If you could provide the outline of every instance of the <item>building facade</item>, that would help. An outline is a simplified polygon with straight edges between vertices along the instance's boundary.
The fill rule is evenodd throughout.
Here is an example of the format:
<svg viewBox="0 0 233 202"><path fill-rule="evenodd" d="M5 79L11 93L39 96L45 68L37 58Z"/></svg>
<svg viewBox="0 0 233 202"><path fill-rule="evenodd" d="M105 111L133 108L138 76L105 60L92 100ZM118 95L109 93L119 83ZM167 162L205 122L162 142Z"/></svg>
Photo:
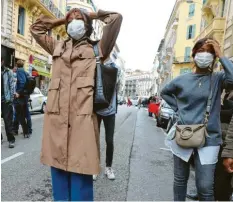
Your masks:
<svg viewBox="0 0 233 202"><path fill-rule="evenodd" d="M129 73L131 74L126 75L125 82L124 96L128 96L133 98L139 96L149 96L152 94L153 86L153 77L151 73L149 72L145 72L138 70L134 71Z"/></svg>
<svg viewBox="0 0 233 202"><path fill-rule="evenodd" d="M229 58L229 59L233 61L233 0L227 0L225 3L225 7L224 11L225 11L224 13L226 17L226 25L224 41L223 52L224 50L224 55Z"/></svg>
<svg viewBox="0 0 233 202"><path fill-rule="evenodd" d="M194 47L194 39L199 35L201 27L202 7L203 0L196 0L192 2L194 3L188 3L187 1L181 0L177 0L175 7L173 11L176 17L175 32L176 38L173 51L173 59L172 74L171 78L174 78L182 74L184 74L188 72L191 72L193 67L193 61L191 56L193 45Z"/></svg>
<svg viewBox="0 0 233 202"><path fill-rule="evenodd" d="M14 0L1 0L1 56L5 62L5 65L8 67L13 68L14 64L15 50L15 46L13 42L12 29L12 22L13 10Z"/></svg>
<svg viewBox="0 0 233 202"><path fill-rule="evenodd" d="M51 74L51 56L40 47L33 38L31 34L29 29L33 22L42 14L49 16L52 18L61 18L65 16L65 11L66 5L64 1L60 0L14 0L11 9L11 5L8 0L8 10L12 10L12 17L11 21L12 25L12 34L11 41L14 45L15 52L14 55L14 62L20 59L25 62L25 70L31 72L33 68L39 73L39 77L36 78L37 82L37 86L45 93L46 93ZM47 34L59 40L66 37L65 26L61 26L54 29Z"/></svg>

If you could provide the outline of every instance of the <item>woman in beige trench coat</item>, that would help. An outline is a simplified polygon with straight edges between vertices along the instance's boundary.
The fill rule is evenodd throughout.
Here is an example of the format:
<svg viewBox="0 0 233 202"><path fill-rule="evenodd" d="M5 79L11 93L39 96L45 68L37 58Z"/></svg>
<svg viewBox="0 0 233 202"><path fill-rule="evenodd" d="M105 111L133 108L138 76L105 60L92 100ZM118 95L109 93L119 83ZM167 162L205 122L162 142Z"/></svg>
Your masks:
<svg viewBox="0 0 233 202"><path fill-rule="evenodd" d="M93 200L93 186L92 175L100 173L99 138L99 133L96 115L93 111L93 103L94 85L96 62L93 49L93 45L97 43L90 40L90 36L92 32L92 19L99 19L105 23L102 39L98 43L99 50L102 61L107 59L115 44L120 28L122 20L122 16L115 12L108 12L101 10L96 13L87 13L77 9L72 9L64 19L51 19L46 16L41 16L30 28L32 35L40 46L53 56L53 66L52 77L48 92L47 109L46 114L45 112L41 157L41 162L46 165L50 166L51 170L54 200L65 201ZM65 24L69 39L64 41L59 41L45 34L50 30L56 27Z"/></svg>

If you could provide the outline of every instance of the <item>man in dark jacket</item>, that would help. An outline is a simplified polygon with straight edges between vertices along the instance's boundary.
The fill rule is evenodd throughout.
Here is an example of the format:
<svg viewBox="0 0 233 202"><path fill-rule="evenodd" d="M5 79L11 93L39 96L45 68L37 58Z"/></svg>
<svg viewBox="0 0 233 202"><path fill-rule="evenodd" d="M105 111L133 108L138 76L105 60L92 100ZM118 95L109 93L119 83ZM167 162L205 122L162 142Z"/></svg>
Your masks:
<svg viewBox="0 0 233 202"><path fill-rule="evenodd" d="M226 171L223 165L225 159L221 158L221 156L224 157L228 147L220 147L219 160L216 166L215 181L215 200L220 201L229 201L231 197L232 193L231 182L231 174L227 172ZM226 93L224 97L223 104L220 115L221 120L222 134L223 141L227 144L229 144L229 138L229 134L233 129L233 125L229 125L232 119L233 113L233 91L227 91L226 89ZM233 158L233 155L230 157ZM225 157L229 157L231 156L227 156ZM233 149L233 147L230 148Z"/></svg>
<svg viewBox="0 0 233 202"><path fill-rule="evenodd" d="M26 73L24 69L24 63L22 60L18 60L16 64L17 70L17 77L16 88L14 104L16 113L16 120L19 120L23 130L24 137L29 138L28 124L26 118L27 109L28 105L28 95L27 95L25 87L26 87L27 77Z"/></svg>
<svg viewBox="0 0 233 202"><path fill-rule="evenodd" d="M13 122L12 124L13 116L13 108L12 104L14 96L14 87L13 74L11 70L6 67L5 68L4 61L1 57L1 108L2 116L4 121L7 138L7 139L9 143L9 148L14 148L15 140L13 129ZM3 139L2 135L1 134L1 139Z"/></svg>

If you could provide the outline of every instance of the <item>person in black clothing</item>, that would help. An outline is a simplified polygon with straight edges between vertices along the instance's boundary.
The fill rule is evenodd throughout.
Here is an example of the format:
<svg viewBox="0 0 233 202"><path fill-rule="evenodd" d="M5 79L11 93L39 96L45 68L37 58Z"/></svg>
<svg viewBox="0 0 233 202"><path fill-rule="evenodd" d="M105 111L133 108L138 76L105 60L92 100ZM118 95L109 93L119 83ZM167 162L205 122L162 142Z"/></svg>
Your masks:
<svg viewBox="0 0 233 202"><path fill-rule="evenodd" d="M12 104L14 96L14 88L13 75L12 71L4 66L4 61L1 57L1 108L2 116L4 121L7 138L7 139L9 143L9 148L14 148L15 140L13 129L13 108ZM1 139L3 139L2 135L1 134Z"/></svg>
<svg viewBox="0 0 233 202"><path fill-rule="evenodd" d="M221 146L219 154L219 159L216 167L215 176L215 186L214 184L215 192L215 200L220 201L230 201L232 193L231 182L232 174L228 173L225 169L223 162L224 159L220 157L222 156L223 146ZM222 131L222 136L224 142L228 129L231 119L233 115L233 90L226 90L226 94L225 94L221 111L220 115Z"/></svg>
<svg viewBox="0 0 233 202"><path fill-rule="evenodd" d="M27 119L26 119L28 103L28 96L26 92L25 93L25 88L27 80L27 76L25 71L23 67L24 66L24 62L22 60L18 60L16 64L17 70L17 76L16 89L14 103L16 114L16 120L19 120L23 130L24 137L29 138L30 135L29 135Z"/></svg>

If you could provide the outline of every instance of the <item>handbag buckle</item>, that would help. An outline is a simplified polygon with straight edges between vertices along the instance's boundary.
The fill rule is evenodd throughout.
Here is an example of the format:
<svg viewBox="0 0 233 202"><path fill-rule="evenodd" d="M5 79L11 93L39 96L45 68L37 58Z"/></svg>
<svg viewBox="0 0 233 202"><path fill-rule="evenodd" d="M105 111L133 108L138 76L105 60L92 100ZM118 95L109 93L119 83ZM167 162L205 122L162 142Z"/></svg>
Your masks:
<svg viewBox="0 0 233 202"><path fill-rule="evenodd" d="M187 140L191 138L193 135L193 129L190 127L185 127L185 128L181 130L181 134L180 135L183 140ZM185 133L186 131L190 132L188 135L184 135L184 131Z"/></svg>

